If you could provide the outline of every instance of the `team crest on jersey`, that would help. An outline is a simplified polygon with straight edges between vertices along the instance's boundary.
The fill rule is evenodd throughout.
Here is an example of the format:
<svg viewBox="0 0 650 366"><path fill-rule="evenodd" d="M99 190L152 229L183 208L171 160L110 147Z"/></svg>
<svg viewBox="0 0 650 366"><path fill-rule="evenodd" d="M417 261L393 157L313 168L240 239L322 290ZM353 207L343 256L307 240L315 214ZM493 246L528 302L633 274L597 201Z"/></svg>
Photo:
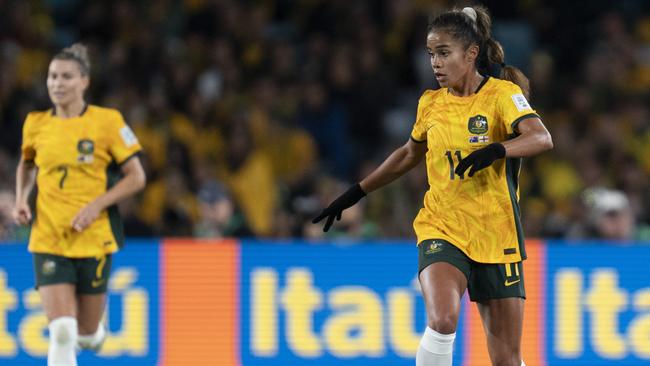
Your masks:
<svg viewBox="0 0 650 366"><path fill-rule="evenodd" d="M434 241L430 243L429 246L425 252L425 255L428 255L433 254L439 252L443 250L443 243L438 241Z"/></svg>
<svg viewBox="0 0 650 366"><path fill-rule="evenodd" d="M83 139L78 141L77 149L79 153L78 162L83 163L92 163L94 159L94 142L89 139Z"/></svg>
<svg viewBox="0 0 650 366"><path fill-rule="evenodd" d="M47 276L54 274L54 273L56 269L56 262L50 259L46 259L43 263L41 271L42 271L43 275L49 275Z"/></svg>
<svg viewBox="0 0 650 366"><path fill-rule="evenodd" d="M468 121L468 129L470 133L475 134L486 134L488 131L488 122L486 117L482 115L475 115L477 116L470 117Z"/></svg>

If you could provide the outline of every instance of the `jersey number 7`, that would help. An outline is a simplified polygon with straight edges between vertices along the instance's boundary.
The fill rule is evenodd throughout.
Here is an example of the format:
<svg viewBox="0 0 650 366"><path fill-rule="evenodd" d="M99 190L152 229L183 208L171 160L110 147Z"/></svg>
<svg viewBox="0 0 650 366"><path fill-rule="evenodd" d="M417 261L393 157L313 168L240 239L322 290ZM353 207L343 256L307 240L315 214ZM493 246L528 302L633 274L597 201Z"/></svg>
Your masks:
<svg viewBox="0 0 650 366"><path fill-rule="evenodd" d="M56 170L63 173L60 179L59 184L60 189L63 189L63 186L68 174L68 167L64 165L57 167L57 169Z"/></svg>

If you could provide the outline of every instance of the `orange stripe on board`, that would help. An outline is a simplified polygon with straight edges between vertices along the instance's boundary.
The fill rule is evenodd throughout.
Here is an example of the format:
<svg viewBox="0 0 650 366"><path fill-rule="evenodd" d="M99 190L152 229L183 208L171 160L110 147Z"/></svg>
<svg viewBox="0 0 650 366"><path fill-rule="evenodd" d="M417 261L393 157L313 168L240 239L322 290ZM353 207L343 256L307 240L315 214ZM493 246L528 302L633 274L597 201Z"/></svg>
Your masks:
<svg viewBox="0 0 650 366"><path fill-rule="evenodd" d="M238 314L239 247L236 241L163 240L162 259L162 293L163 305L161 311L161 366L200 366L204 365L239 366L239 349Z"/></svg>
<svg viewBox="0 0 650 366"><path fill-rule="evenodd" d="M524 275L527 298L525 302L524 319L522 342L522 357L527 366L546 366L545 357L545 309L545 272L546 265L545 250L543 242L539 240L526 240L526 250L528 259L524 261ZM465 326L464 343L465 349L464 366L490 366L491 364L487 350L487 344L486 337L476 305L468 302L470 306L465 309Z"/></svg>
<svg viewBox="0 0 650 366"><path fill-rule="evenodd" d="M526 240L526 251L529 258L524 262L525 280L527 298L525 302L525 307L522 342L522 355L527 366L546 366L545 356L546 350L545 342L546 338L545 318L546 280L546 250L544 242L540 240Z"/></svg>

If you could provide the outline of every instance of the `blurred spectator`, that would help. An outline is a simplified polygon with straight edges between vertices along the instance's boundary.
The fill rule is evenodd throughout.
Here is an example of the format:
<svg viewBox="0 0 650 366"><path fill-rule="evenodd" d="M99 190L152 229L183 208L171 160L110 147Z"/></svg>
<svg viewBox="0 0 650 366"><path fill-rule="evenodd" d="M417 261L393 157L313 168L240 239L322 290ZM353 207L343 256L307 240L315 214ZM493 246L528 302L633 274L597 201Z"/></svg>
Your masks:
<svg viewBox="0 0 650 366"><path fill-rule="evenodd" d="M586 213L584 217L584 224L573 228L571 235L574 238L596 238L606 240L624 241L641 240L650 240L650 227L644 224L638 224L629 200L627 196L621 191L598 187L587 189L583 194L583 202Z"/></svg>
<svg viewBox="0 0 650 366"><path fill-rule="evenodd" d="M123 217L124 231L131 237L149 237L156 236L158 233L147 223L142 220L137 214L137 199L132 197L125 200L118 205L122 219Z"/></svg>
<svg viewBox="0 0 650 366"><path fill-rule="evenodd" d="M5 240L15 240L15 231L16 225L14 225L12 216L11 214L15 200L14 195L11 191L7 190L0 190L0 241Z"/></svg>
<svg viewBox="0 0 650 366"><path fill-rule="evenodd" d="M243 215L237 211L234 203L231 199L223 186L216 182L212 181L205 184L198 192L199 206L199 218L194 226L193 234L195 237L208 238L239 237L251 237L253 234L248 227Z"/></svg>
<svg viewBox="0 0 650 366"><path fill-rule="evenodd" d="M407 139L414 120L418 97L424 89L436 87L425 48L426 20L430 13L452 5L450 1L364 0L349 2L339 0L238 2L234 1L159 1L145 6L137 2L107 0L50 2L3 0L0 21L0 191L12 189L23 121L28 110L49 108L44 79L51 51L81 40L89 45L95 67L87 100L120 109L134 129L146 151L142 158L150 182L143 194L122 204L128 236L172 235L252 235L264 237L321 236L309 223L321 200L345 182L356 181ZM650 222L650 46L650 2L642 0L579 3L528 1L513 7L511 2L488 2L496 29L517 29L517 34L505 34L501 40L515 63L531 77L532 103L554 137L555 150L524 162L520 185L523 224L529 237L561 237L606 235L596 231L590 210L583 206L581 192L587 187L615 187L625 194L636 221L636 238ZM420 207L427 184L424 170L418 168L396 184L375 193L357 211L344 215L345 225L337 235L360 237L412 237L412 220ZM615 210L603 217L623 232L627 218ZM225 194L206 195L207 187L218 180ZM25 232L3 225L3 236L24 237ZM228 202L234 205L230 223L226 222Z"/></svg>
<svg viewBox="0 0 650 366"><path fill-rule="evenodd" d="M254 234L260 236L270 236L273 232L273 215L277 202L276 184L271 163L268 158L254 145L249 125L250 121L247 113L242 111L237 113L233 120L226 126L224 134L225 138L229 143L226 149L223 163L218 166L218 177L227 185L237 204L241 209Z"/></svg>
<svg viewBox="0 0 650 366"><path fill-rule="evenodd" d="M310 79L303 83L303 97L298 116L299 126L309 132L316 141L323 166L331 173L339 178L344 179L350 176L350 161L353 157L348 150L349 144L348 138L349 134L348 117L342 105L337 101L332 100L329 92L321 82L317 80Z"/></svg>

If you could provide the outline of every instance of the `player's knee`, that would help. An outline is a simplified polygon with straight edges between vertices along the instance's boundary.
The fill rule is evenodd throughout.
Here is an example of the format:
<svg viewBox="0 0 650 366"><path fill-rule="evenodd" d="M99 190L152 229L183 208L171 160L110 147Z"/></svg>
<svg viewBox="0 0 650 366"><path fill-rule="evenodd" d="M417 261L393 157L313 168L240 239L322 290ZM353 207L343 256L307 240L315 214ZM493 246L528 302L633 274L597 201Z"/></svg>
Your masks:
<svg viewBox="0 0 650 366"><path fill-rule="evenodd" d="M54 345L62 347L76 344L78 334L77 327L77 322L76 318L68 316L64 316L52 320L49 325L50 340Z"/></svg>
<svg viewBox="0 0 650 366"><path fill-rule="evenodd" d="M522 366L522 361L521 356L519 352L513 353L511 352L507 353L503 352L505 353L494 355L497 357L493 357L493 366Z"/></svg>
<svg viewBox="0 0 650 366"><path fill-rule="evenodd" d="M447 334L454 333L456 330L457 322L457 318L451 315L443 315L439 316L429 316L428 326L432 329L439 333L443 334Z"/></svg>
<svg viewBox="0 0 650 366"><path fill-rule="evenodd" d="M76 317L64 316L52 320L49 324L49 335L48 366L77 366L75 348L78 334Z"/></svg>

